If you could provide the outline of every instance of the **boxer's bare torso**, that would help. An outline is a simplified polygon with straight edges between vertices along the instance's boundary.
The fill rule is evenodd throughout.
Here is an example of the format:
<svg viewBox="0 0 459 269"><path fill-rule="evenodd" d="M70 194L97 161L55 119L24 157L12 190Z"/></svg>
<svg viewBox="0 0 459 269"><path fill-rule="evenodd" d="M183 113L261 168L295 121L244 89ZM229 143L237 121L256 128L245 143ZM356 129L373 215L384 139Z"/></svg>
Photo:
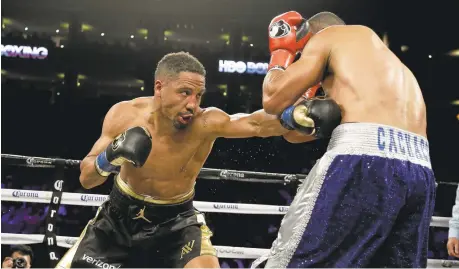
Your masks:
<svg viewBox="0 0 459 269"><path fill-rule="evenodd" d="M138 168L127 162L122 165L120 172L120 178L124 181L138 194L164 200L173 200L188 193L193 190L196 179L218 137L238 138L280 136L285 134L289 131L283 128L276 116L270 115L261 110L248 114L241 113L229 115L217 108L212 107L204 109L197 108L192 120L186 128L180 130L173 128L170 120L161 116L160 108L154 102L154 97L143 97L128 101L121 102L113 106L106 115L102 129L102 134L82 163L80 181L85 188L91 188L103 183L107 179L98 175L94 169L94 161L97 155L103 150L120 134L130 128L138 126L146 128L151 135L152 148L144 165Z"/></svg>
<svg viewBox="0 0 459 269"><path fill-rule="evenodd" d="M389 125L413 132L426 137L426 109L420 88L412 72L394 55L371 29L363 26L335 26L326 29L317 35L317 39L326 38L331 38L327 43L331 44L329 62L322 85L325 91L343 107L343 122L371 122Z"/></svg>
<svg viewBox="0 0 459 269"><path fill-rule="evenodd" d="M364 26L331 26L326 28L313 36L304 48L300 59L287 68L286 72L275 70L269 73L265 79L264 92L264 107L267 112L273 114L280 113L295 100L301 96L305 90L321 82L325 92L339 104L342 110L342 122L361 122L385 124L426 136L426 108L418 82L410 70L396 57L376 34L371 29ZM300 137L298 142L308 141Z"/></svg>
<svg viewBox="0 0 459 269"><path fill-rule="evenodd" d="M204 121L206 113L212 113L212 110L201 110L195 115L192 123L188 128L175 133L163 132L159 126L155 126L151 119L151 114L156 113L152 106L153 103L151 98L139 98L125 103L124 113L129 114L128 118L122 125L122 129L126 129L137 126L142 126L148 129L152 137L152 149L146 162L142 168L136 168L129 164L123 164L120 175L123 180L127 182L136 193L166 199L172 199L190 191L194 186L195 180L208 156L211 150L216 137L211 136L205 129L207 127Z"/></svg>

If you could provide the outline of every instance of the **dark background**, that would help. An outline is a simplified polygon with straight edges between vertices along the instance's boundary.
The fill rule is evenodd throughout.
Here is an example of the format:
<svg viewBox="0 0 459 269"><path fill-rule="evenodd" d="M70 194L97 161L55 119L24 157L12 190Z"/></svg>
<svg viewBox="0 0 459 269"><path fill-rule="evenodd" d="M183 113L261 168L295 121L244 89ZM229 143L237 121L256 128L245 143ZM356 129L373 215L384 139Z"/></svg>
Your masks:
<svg viewBox="0 0 459 269"><path fill-rule="evenodd" d="M414 73L421 86L427 107L429 144L433 168L438 182L459 182L458 158L459 108L451 103L459 98L459 89L456 82L459 72L459 57L450 56L451 51L459 49L459 6L458 1L430 1L330 0L282 0L197 0L193 1L155 0L110 1L106 0L53 1L2 0L2 45L46 46L50 53L44 60L1 56L2 77L2 153L80 159L84 157L100 134L102 120L108 109L119 101L152 94L153 71L158 60L166 53L184 50L190 52L201 60L208 70L207 85L208 91L201 106L217 106L229 113L250 112L261 108L261 85L264 75L218 73L218 60L268 62L267 27L272 17L293 9L308 17L319 11L330 11L336 13L348 24L362 24L372 28ZM298 145L289 144L281 138L218 139L204 167L287 173L307 173L314 163L324 152L327 140ZM208 213L207 218L214 233L213 244L220 245L269 248L280 222L281 216L235 215ZM288 204L297 189L293 186L199 180L196 201L242 202L265 204ZM27 233L43 233L43 216L46 212L45 205L36 205L2 202L2 232ZM52 170L18 168L2 165L2 188L17 188L51 190ZM94 208L67 206L61 208L58 235L78 236L85 223L94 215ZM440 184L437 191L436 216L450 216L455 194L455 186ZM431 258L446 258L445 245L446 229L432 228ZM67 171L64 191L76 192L108 193L111 182L90 191L81 190L76 171ZM34 245L34 249L40 254L35 266L48 267L43 245ZM223 260L233 267L239 267L234 260Z"/></svg>

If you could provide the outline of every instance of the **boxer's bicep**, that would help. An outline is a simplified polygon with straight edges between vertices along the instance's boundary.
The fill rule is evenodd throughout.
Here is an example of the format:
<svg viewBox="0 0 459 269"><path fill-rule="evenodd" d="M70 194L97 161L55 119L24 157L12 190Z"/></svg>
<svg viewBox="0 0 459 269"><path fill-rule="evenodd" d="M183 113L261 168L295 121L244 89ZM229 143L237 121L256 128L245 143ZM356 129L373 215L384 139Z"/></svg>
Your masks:
<svg viewBox="0 0 459 269"><path fill-rule="evenodd" d="M221 110L214 112L211 120L213 127L213 133L216 137L233 138L267 137L272 136L279 136L284 134L288 131L283 128L276 116L268 114L262 110L259 110L250 114L244 113L240 113L229 115Z"/></svg>
<svg viewBox="0 0 459 269"><path fill-rule="evenodd" d="M330 52L329 46L325 44L326 40L320 36L316 36L306 45L299 60L292 64L284 71L273 70L275 73L264 86L263 108L272 114L279 114L304 94L305 90L318 84L322 79L327 65Z"/></svg>
<svg viewBox="0 0 459 269"><path fill-rule="evenodd" d="M210 122L212 129L212 133L215 137L232 138L243 138L256 136L258 130L256 125L252 123L249 117L250 114L240 113L229 115L223 111L219 110L213 112L210 118Z"/></svg>
<svg viewBox="0 0 459 269"><path fill-rule="evenodd" d="M129 121L132 117L130 116L132 107L129 103L125 102L121 102L116 104L110 108L105 117L103 122L101 135L98 139L94 144L87 156L87 157L96 156L104 150L120 133L124 131Z"/></svg>

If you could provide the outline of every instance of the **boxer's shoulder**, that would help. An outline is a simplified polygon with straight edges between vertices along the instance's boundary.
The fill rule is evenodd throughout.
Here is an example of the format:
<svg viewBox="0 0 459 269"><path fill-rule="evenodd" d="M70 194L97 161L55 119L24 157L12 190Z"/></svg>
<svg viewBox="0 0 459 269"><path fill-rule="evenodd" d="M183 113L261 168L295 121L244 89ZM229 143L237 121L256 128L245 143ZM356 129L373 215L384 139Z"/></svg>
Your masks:
<svg viewBox="0 0 459 269"><path fill-rule="evenodd" d="M201 113L204 115L211 115L217 113L219 113L224 112L222 110L216 107L209 107L205 108L201 108Z"/></svg>
<svg viewBox="0 0 459 269"><path fill-rule="evenodd" d="M131 99L131 101L122 101L115 104L111 107L107 114L107 116L115 117L117 118L120 116L127 117L133 115L134 115L138 112L139 108L139 107L134 104Z"/></svg>
<svg viewBox="0 0 459 269"><path fill-rule="evenodd" d="M139 120L142 119L141 115L145 115L145 113L149 108L151 101L148 101L148 98L137 98L132 100L122 101L117 103L112 106L105 116L104 125L115 132L120 132L127 128L135 126L140 124Z"/></svg>
<svg viewBox="0 0 459 269"><path fill-rule="evenodd" d="M217 123L223 120L228 117L227 113L220 109L216 107L210 107L202 109L202 118L205 119L211 123Z"/></svg>
<svg viewBox="0 0 459 269"><path fill-rule="evenodd" d="M206 108L202 108L200 112L199 111L198 122L200 123L200 127L204 127L205 130L211 131L215 129L214 127L217 127L221 123L227 119L228 117L227 113L220 109L216 107L208 107Z"/></svg>
<svg viewBox="0 0 459 269"><path fill-rule="evenodd" d="M152 97L140 97L130 100L128 100L119 102L112 106L111 110L112 110L116 113L121 113L127 115L131 115L136 116L140 113L144 113L144 111L149 110L152 105Z"/></svg>
<svg viewBox="0 0 459 269"><path fill-rule="evenodd" d="M133 100L125 101L130 105L131 105L133 109L136 109L141 110L149 108L152 104L153 97L149 97L140 97L132 99Z"/></svg>
<svg viewBox="0 0 459 269"><path fill-rule="evenodd" d="M367 42L355 42L360 39L365 40L371 40L375 38L379 39L379 36L370 28L366 26L362 25L348 25L344 26L333 26L326 28L316 36L329 42L336 47L341 47L342 45L347 43L355 45L356 44L361 45Z"/></svg>

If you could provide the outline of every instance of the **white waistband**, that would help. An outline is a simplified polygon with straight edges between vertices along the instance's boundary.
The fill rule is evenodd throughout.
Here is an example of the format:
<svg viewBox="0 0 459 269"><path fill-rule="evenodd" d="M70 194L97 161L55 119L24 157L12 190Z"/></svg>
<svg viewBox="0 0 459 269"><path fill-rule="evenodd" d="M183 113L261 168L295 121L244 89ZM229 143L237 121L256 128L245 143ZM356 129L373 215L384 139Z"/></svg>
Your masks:
<svg viewBox="0 0 459 269"><path fill-rule="evenodd" d="M387 158L405 160L431 168L428 140L425 137L397 128L385 125L369 123L344 123L335 128L328 146L328 152L335 154L362 155L378 156Z"/></svg>

